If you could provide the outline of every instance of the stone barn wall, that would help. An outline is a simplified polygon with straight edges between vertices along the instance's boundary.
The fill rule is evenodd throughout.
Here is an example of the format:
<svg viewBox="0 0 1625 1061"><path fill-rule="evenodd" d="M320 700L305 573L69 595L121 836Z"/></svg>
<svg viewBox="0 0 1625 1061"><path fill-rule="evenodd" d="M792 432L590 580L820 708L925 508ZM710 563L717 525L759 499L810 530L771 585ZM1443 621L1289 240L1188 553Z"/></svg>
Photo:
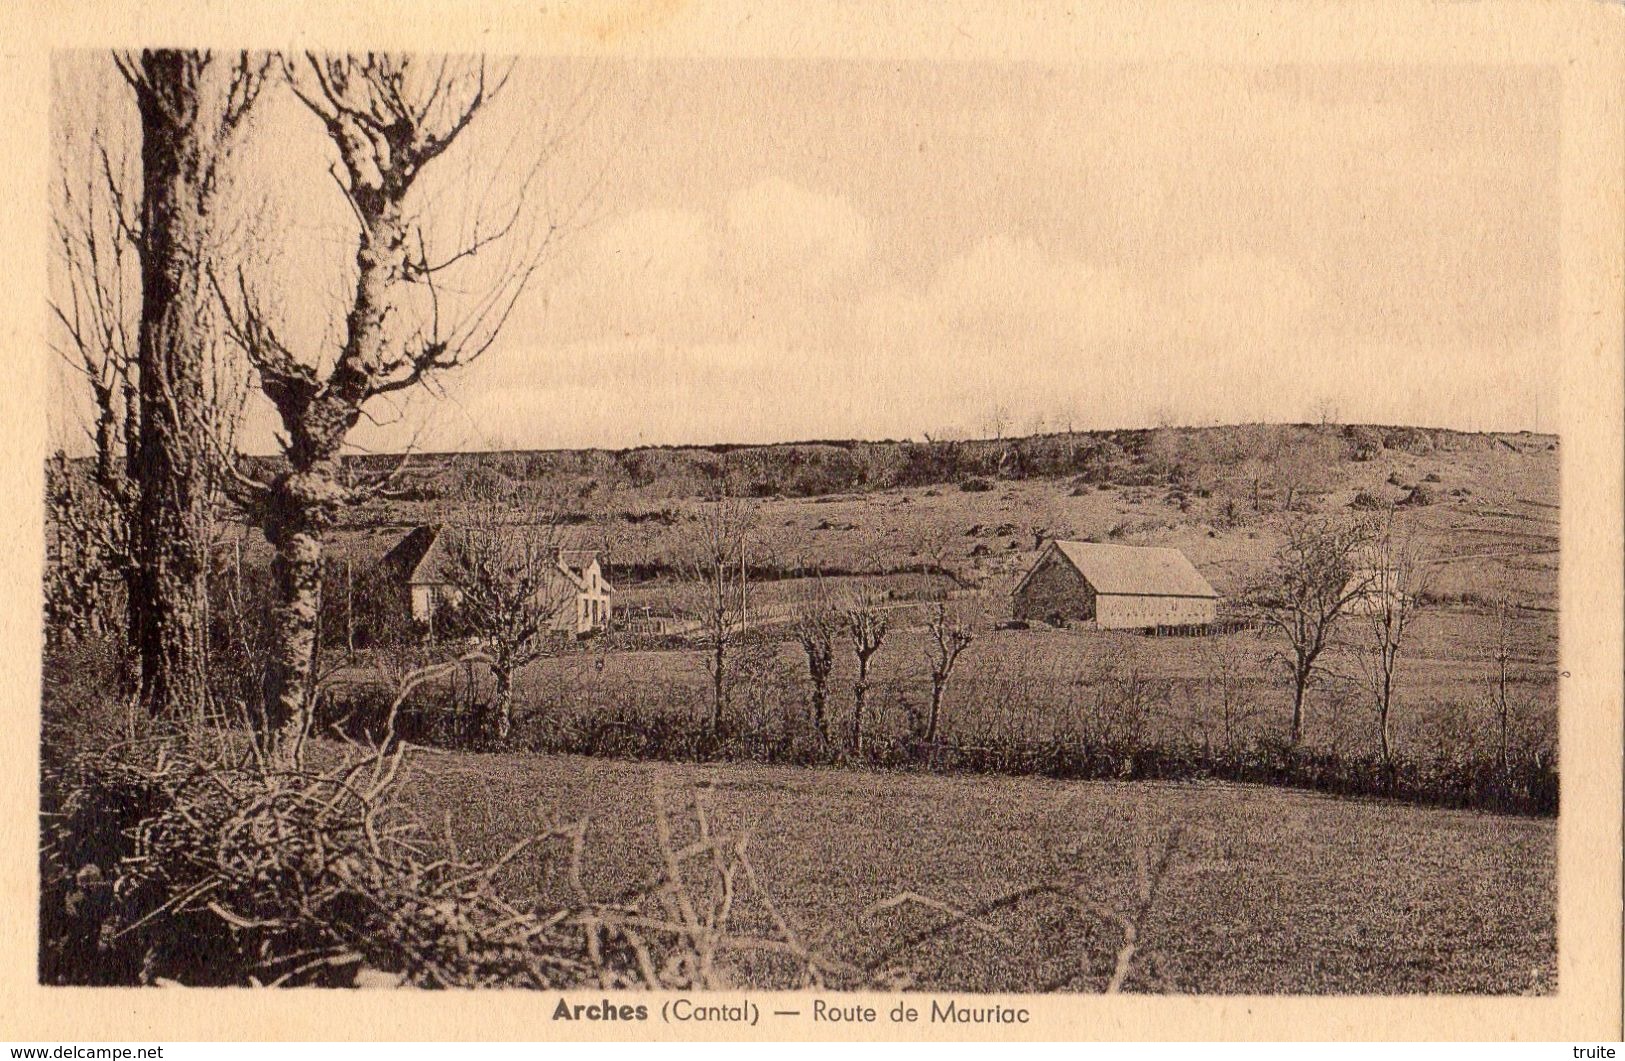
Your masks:
<svg viewBox="0 0 1625 1061"><path fill-rule="evenodd" d="M1094 591L1071 564L1051 550L1013 596L1013 619L1049 621L1055 617L1076 621L1094 619L1096 602Z"/></svg>

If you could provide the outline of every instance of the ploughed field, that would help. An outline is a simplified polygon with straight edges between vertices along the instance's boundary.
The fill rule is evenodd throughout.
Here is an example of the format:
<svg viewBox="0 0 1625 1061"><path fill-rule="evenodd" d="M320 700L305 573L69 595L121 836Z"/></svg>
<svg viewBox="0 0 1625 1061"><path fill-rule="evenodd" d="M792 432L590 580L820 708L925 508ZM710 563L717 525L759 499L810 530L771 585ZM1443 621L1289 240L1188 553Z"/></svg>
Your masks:
<svg viewBox="0 0 1625 1061"><path fill-rule="evenodd" d="M927 939L886 959L890 982L926 990L1099 991L1109 979L1122 936L1085 907L1129 912L1138 901L1137 851L1161 852L1173 834L1173 855L1140 936L1126 991L1252 993L1548 993L1555 990L1555 821L1332 798L1296 791L1221 784L1118 783L731 764L637 763L575 756L421 753L405 791L415 813L437 833L447 828L463 853L491 859L551 823L589 819L582 872L587 891L604 899L652 873L658 862L656 806L665 805L679 843L693 835L692 801L699 792L715 834L750 833L748 855L764 889L802 939L826 939L831 954L860 964L917 935ZM562 850L556 846L522 853L500 882L509 898L569 902ZM947 915L913 901L864 917L865 910L906 892L965 911L1037 883L1063 879L1081 887L1082 905L1040 894L985 913L978 924L938 929ZM771 959L743 952L725 966L742 986L772 986ZM742 935L772 934L773 922L759 900L742 895L731 922Z"/></svg>

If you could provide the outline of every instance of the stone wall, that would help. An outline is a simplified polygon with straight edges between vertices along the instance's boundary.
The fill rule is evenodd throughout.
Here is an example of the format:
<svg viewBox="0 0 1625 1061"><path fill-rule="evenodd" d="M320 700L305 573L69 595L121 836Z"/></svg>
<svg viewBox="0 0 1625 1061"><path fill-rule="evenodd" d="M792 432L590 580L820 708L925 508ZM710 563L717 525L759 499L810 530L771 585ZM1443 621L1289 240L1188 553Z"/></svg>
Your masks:
<svg viewBox="0 0 1625 1061"><path fill-rule="evenodd" d="M1030 576L1013 596L1013 619L1049 621L1058 618L1076 621L1093 619L1095 614L1095 592L1070 564L1051 550L1041 560Z"/></svg>

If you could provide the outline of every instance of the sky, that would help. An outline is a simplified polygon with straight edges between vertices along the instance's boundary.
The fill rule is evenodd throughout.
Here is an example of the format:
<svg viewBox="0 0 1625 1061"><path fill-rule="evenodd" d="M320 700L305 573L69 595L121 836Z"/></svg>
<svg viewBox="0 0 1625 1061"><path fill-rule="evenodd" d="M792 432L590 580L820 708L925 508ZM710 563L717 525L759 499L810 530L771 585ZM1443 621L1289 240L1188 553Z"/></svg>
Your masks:
<svg viewBox="0 0 1625 1061"><path fill-rule="evenodd" d="M434 391L378 410L355 434L360 448L486 449L980 435L1002 419L1006 431L1320 419L1504 430L1550 430L1557 423L1559 79L1545 68L1452 66L1053 66L1025 63L663 59L659 60L524 60L507 87L422 191L431 234L450 240L480 204L501 216L529 173L520 246L551 232L544 258L498 338L475 363L442 377ZM257 220L254 269L297 349L319 359L335 345L351 274L347 209L325 170L331 156L319 127L287 93L270 93L237 165L235 209ZM128 109L98 56L58 64L58 126L126 120ZM258 402L241 439L252 450L271 447L273 416ZM493 252L469 270L469 291L513 262Z"/></svg>

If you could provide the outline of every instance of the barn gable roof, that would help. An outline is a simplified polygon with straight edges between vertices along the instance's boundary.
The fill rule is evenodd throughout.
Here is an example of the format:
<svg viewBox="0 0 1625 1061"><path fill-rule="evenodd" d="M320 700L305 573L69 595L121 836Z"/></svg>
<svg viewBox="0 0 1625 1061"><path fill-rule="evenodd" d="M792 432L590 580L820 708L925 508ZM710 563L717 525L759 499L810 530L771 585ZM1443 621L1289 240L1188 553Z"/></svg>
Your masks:
<svg viewBox="0 0 1625 1061"><path fill-rule="evenodd" d="M1099 594L1118 595L1218 598L1219 594L1180 551L1172 548L1131 546L1061 540L1051 542L1053 550L1068 562Z"/></svg>

